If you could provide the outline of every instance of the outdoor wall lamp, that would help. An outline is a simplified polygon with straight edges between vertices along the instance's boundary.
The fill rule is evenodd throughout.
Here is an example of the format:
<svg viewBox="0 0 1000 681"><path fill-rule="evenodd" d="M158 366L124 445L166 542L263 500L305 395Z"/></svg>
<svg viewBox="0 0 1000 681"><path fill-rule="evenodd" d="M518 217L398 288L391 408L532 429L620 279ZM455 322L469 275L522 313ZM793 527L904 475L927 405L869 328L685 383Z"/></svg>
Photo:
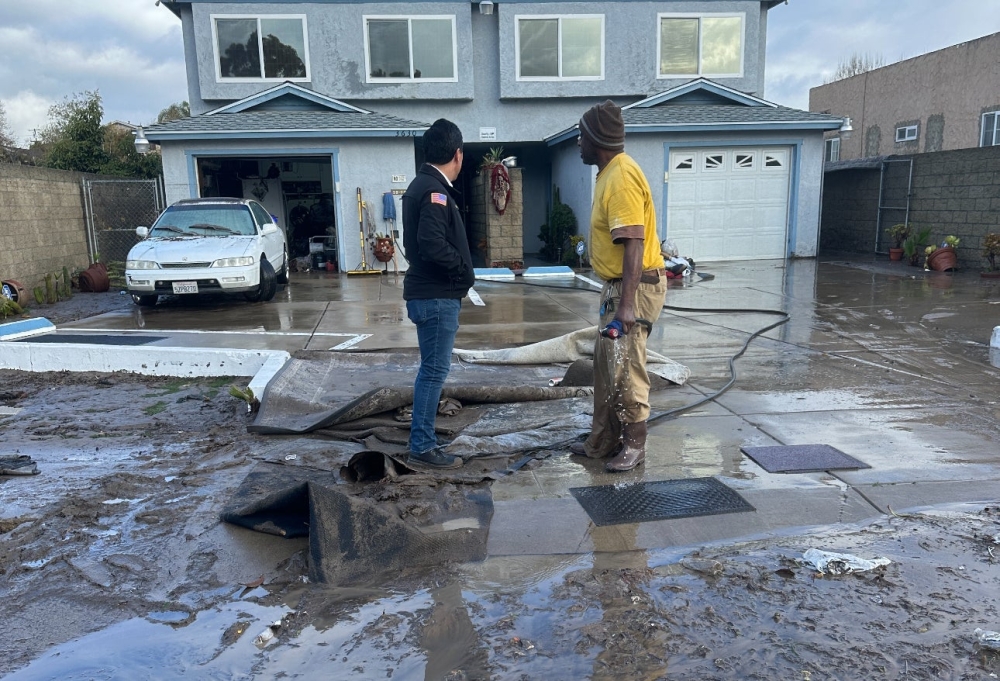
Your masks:
<svg viewBox="0 0 1000 681"><path fill-rule="evenodd" d="M479 10L482 15L492 15L494 10L494 2L491 0L480 0L479 5Z"/></svg>
<svg viewBox="0 0 1000 681"><path fill-rule="evenodd" d="M839 131L843 139L849 139L853 131L853 127L851 125L851 119L848 117L843 119L843 123Z"/></svg>
<svg viewBox="0 0 1000 681"><path fill-rule="evenodd" d="M141 155L144 155L148 153L150 148L150 143L144 134L143 128L139 126L135 134L136 137L134 142L134 146L137 153Z"/></svg>

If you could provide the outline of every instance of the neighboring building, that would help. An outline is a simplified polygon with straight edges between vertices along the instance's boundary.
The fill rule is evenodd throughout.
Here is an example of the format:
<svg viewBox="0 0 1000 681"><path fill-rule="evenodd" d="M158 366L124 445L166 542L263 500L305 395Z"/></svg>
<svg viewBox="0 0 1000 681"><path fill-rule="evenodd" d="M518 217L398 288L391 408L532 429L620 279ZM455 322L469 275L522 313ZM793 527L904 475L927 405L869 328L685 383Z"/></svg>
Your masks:
<svg viewBox="0 0 1000 681"><path fill-rule="evenodd" d="M577 120L590 105L610 97L626 108L627 151L641 164L655 191L661 236L677 239L683 253L698 260L814 256L817 252L824 132L840 128L841 118L784 108L763 100L767 16L781 0L619 0L612 2L438 0L434 2L278 1L165 0L164 4L182 20L192 117L146 129L147 138L162 145L168 202L195 195L256 195L284 226L300 223L323 194L332 196L340 267L349 269L359 261L357 189L371 206L381 232L381 195L405 187L423 158L418 137L439 116L454 120L464 132L467 162L459 183L469 196L477 158L496 145L517 158L522 171L524 251L538 252L538 228L546 221L554 183L586 232L595 172L581 164L575 142Z"/></svg>
<svg viewBox="0 0 1000 681"><path fill-rule="evenodd" d="M828 133L825 145L825 160L832 161L898 154L908 154L1000 145L1000 32L982 38L943 49L811 89L809 110L850 118L854 132L849 138L834 132Z"/></svg>

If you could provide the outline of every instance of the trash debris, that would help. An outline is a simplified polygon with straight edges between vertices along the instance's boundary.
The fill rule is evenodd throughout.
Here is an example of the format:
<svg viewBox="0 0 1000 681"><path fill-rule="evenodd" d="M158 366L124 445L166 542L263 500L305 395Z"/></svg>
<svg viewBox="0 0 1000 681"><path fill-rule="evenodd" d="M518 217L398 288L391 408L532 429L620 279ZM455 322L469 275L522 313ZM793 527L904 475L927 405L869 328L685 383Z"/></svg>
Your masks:
<svg viewBox="0 0 1000 681"><path fill-rule="evenodd" d="M713 576L718 576L723 574L724 570L723 566L718 560L691 558L681 560L681 565L685 568L692 571L706 575Z"/></svg>
<svg viewBox="0 0 1000 681"><path fill-rule="evenodd" d="M235 385L232 385L229 390L230 395L238 399L245 401L247 405L247 414L255 414L259 410L260 404L258 399L254 394L253 390L249 386L244 389L242 389Z"/></svg>
<svg viewBox="0 0 1000 681"><path fill-rule="evenodd" d="M973 631L977 638L977 642L981 648L987 649L1000 652L1000 632L977 628Z"/></svg>
<svg viewBox="0 0 1000 681"><path fill-rule="evenodd" d="M891 564L892 561L886 558L876 558L872 560L863 559L853 555L828 552L815 549L808 549L804 554L800 562L805 563L821 573L833 575L840 575L867 571Z"/></svg>
<svg viewBox="0 0 1000 681"><path fill-rule="evenodd" d="M297 455L295 454L289 454L284 457L285 462L286 461L292 461L297 459Z"/></svg>
<svg viewBox="0 0 1000 681"><path fill-rule="evenodd" d="M283 625L283 618L277 620L272 623L253 639L254 645L260 648L264 648L274 637L277 632Z"/></svg>
<svg viewBox="0 0 1000 681"><path fill-rule="evenodd" d="M40 474L36 464L29 455L0 455L0 476L10 475L11 476L20 476L35 475Z"/></svg>
<svg viewBox="0 0 1000 681"><path fill-rule="evenodd" d="M449 397L445 397L440 400L437 410L437 414L444 416L453 416L462 410L462 403L456 399Z"/></svg>

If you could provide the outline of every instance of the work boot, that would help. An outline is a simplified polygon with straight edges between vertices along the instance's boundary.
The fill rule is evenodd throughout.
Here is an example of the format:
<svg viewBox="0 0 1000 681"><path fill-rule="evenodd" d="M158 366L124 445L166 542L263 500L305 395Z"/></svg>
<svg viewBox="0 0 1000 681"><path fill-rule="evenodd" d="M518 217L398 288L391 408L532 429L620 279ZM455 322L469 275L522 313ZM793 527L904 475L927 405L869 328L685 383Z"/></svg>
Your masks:
<svg viewBox="0 0 1000 681"><path fill-rule="evenodd" d="M420 453L410 452L407 461L408 464L412 464L418 467L428 467L438 469L453 469L463 466L463 461L460 457L446 454L442 452L440 446Z"/></svg>
<svg viewBox="0 0 1000 681"><path fill-rule="evenodd" d="M611 472L622 472L631 470L645 462L645 445L647 433L647 422L640 422L630 424L623 424L623 447L620 453L606 464L606 471Z"/></svg>

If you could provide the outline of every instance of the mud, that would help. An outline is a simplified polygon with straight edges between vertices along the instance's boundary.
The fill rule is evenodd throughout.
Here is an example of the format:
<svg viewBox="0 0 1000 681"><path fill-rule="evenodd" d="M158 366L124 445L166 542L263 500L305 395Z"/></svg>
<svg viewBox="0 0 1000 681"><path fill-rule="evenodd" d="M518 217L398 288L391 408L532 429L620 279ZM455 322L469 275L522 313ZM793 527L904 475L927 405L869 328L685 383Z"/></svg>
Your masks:
<svg viewBox="0 0 1000 681"><path fill-rule="evenodd" d="M99 293L83 293L75 290L72 298L58 301L57 303L39 305L32 300L29 305L26 313L28 317L45 317L54 324L58 325L118 310L128 310L134 307L131 297L127 295L122 295L121 291L113 289L107 292Z"/></svg>
<svg viewBox="0 0 1000 681"><path fill-rule="evenodd" d="M999 629L1000 510L980 507L899 517L815 535L704 548L689 555L664 551L540 558L491 558L482 563L401 572L386 584L366 589L336 589L308 583L305 542L267 537L218 523L218 511L255 462L289 449L293 441L248 435L245 407L225 394L226 381L3 372L1 402L25 410L2 421L6 449L33 455L43 474L0 481L0 589L7 633L0 641L0 672L12 678L140 678L157 669L157 679L195 676L269 678L291 673L349 678L504 679L716 679L980 678L1000 671L997 653L977 650L973 629ZM892 559L891 566L871 573L823 578L795 561L810 547ZM322 441L295 446L306 458L331 455Z"/></svg>

